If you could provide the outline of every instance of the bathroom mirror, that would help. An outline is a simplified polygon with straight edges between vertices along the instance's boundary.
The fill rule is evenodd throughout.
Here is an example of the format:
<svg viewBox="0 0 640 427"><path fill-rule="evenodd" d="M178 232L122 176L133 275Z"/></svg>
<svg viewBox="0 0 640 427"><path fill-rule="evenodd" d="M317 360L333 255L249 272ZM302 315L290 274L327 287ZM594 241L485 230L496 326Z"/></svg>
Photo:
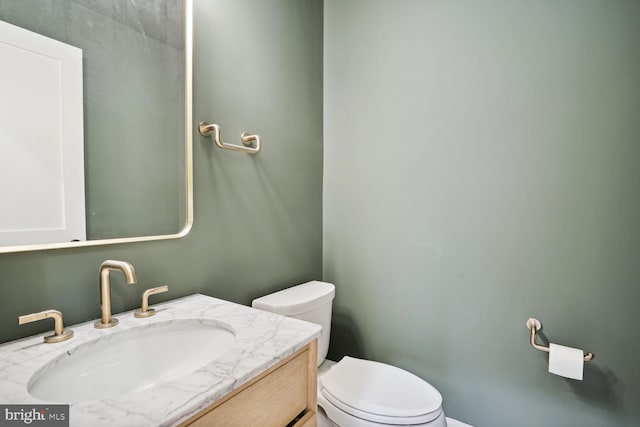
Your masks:
<svg viewBox="0 0 640 427"><path fill-rule="evenodd" d="M62 200L72 192L63 185L46 186L52 168L60 168L59 175L72 176L68 181L83 187L84 202L79 207L85 235L48 240L43 237L24 240L0 239L0 253L87 246L176 238L184 236L191 227L193 219L192 162L192 0L148 0L140 3L127 0L0 0L0 20L10 29L38 40L50 40L80 54L79 71L79 126L71 126L61 118L59 128L38 125L51 117L67 117L67 112L40 115L39 105L62 103L45 99L45 90L30 98L20 90L12 101L0 99L0 111L17 111L19 106L29 113L23 115L26 132L6 131L0 122L0 143L11 141L17 152L0 144L0 153L5 161L0 182L3 216L25 220L34 216L59 216L52 226L44 224L43 229L67 225L69 207L56 201L49 188L58 188ZM12 74L0 72L0 79L12 81L9 86L19 87L16 81L25 75L24 87L47 80L33 71L44 72L38 63L51 62L51 70L67 70L72 66L45 51L38 52L17 42L0 29L0 56L0 63L13 65ZM70 128L79 131L81 153L68 156L69 148L51 149L52 142ZM64 100L67 83L56 75L50 80L59 84L52 90ZM9 202L11 194L18 199L28 196L34 199L29 208L15 208L22 203ZM63 153L42 171L35 166L56 156L42 154L47 150ZM0 232L15 231L16 226L3 224L0 214ZM22 184L41 175L43 180L23 189ZM26 55L36 58L24 65L15 59ZM36 147L32 153L24 154L27 140ZM31 163L26 166L19 163L17 158L31 158ZM79 167L84 171L70 175L69 166ZM27 129L46 129L39 136Z"/></svg>

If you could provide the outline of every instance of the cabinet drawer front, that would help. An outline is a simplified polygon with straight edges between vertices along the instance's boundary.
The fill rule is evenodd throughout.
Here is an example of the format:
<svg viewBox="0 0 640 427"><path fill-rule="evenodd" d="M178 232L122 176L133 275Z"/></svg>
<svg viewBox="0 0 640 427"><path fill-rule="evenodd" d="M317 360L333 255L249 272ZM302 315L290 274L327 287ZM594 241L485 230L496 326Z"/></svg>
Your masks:
<svg viewBox="0 0 640 427"><path fill-rule="evenodd" d="M307 407L309 354L308 350L295 357L285 364L236 393L209 412L189 425L196 427L210 427L214 426L235 427L259 426L264 427L284 427Z"/></svg>
<svg viewBox="0 0 640 427"><path fill-rule="evenodd" d="M317 414L314 412L309 411L300 420L293 425L293 427L317 427Z"/></svg>

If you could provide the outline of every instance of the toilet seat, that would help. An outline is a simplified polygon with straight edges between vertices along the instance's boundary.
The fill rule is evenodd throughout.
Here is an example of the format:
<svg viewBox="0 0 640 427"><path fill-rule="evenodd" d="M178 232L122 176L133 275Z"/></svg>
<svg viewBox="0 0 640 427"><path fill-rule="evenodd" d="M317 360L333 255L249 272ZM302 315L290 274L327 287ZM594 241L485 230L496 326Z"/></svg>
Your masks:
<svg viewBox="0 0 640 427"><path fill-rule="evenodd" d="M396 367L376 362L349 357L345 357L319 379L319 388L323 398L331 404L350 415L364 420L382 424L399 425L409 425L426 424L440 417L442 413L442 396L435 388L415 375Z"/></svg>

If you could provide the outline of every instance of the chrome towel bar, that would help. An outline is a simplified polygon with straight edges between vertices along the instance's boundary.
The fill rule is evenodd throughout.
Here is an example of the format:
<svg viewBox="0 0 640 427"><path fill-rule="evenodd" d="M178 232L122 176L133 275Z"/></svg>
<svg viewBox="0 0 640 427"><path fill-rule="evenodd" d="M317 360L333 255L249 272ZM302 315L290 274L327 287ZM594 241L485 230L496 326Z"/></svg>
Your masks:
<svg viewBox="0 0 640 427"><path fill-rule="evenodd" d="M544 346L536 343L536 333L540 330L542 326L539 320L534 318L529 318L526 323L527 328L530 330L530 343L535 349L543 351L548 353L550 351L549 347ZM594 357L594 353L588 352L584 357L585 362L591 361Z"/></svg>
<svg viewBox="0 0 640 427"><path fill-rule="evenodd" d="M216 145L221 148L253 154L257 154L261 148L261 141L259 135L250 135L245 132L241 136L241 141L243 145L239 145L229 144L222 141L220 126L216 124L210 124L206 122L201 122L199 125L199 131L202 136L211 136L213 133L213 139ZM255 144L252 148L253 142Z"/></svg>

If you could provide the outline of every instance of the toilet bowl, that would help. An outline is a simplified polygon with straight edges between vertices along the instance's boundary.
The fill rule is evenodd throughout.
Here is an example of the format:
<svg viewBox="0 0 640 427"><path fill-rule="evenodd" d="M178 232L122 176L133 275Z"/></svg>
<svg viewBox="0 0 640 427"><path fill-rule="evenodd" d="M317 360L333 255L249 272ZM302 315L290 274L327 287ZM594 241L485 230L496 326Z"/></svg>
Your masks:
<svg viewBox="0 0 640 427"><path fill-rule="evenodd" d="M331 312L335 291L334 285L326 282L312 281L255 299L251 304L255 308L272 312L322 325L322 332L318 342L318 407L318 427L426 426L431 427L472 427L466 424L445 417L442 407L442 396L435 387L413 374L404 370L387 364L345 356L337 363L325 359L328 351L331 321Z"/></svg>
<svg viewBox="0 0 640 427"><path fill-rule="evenodd" d="M348 357L344 357L341 361L335 364L318 378L318 401L329 419L339 426L348 426L353 427L383 425L404 425L438 427L446 426L444 413L442 409L442 397L435 388L415 375L396 367L381 363Z"/></svg>

